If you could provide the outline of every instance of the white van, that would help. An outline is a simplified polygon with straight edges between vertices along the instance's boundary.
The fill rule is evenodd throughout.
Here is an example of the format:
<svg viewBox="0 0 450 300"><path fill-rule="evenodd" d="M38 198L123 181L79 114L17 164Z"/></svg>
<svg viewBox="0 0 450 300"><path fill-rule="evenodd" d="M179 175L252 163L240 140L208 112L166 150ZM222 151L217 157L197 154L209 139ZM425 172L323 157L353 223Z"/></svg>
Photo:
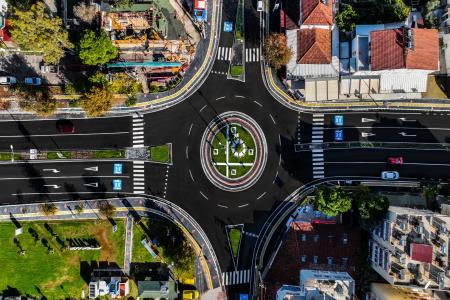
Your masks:
<svg viewBox="0 0 450 300"><path fill-rule="evenodd" d="M257 3L257 11L259 12L263 11L263 4L262 0L258 0Z"/></svg>
<svg viewBox="0 0 450 300"><path fill-rule="evenodd" d="M0 76L0 84L3 85L11 85L16 83L17 81L15 77L11 76Z"/></svg>

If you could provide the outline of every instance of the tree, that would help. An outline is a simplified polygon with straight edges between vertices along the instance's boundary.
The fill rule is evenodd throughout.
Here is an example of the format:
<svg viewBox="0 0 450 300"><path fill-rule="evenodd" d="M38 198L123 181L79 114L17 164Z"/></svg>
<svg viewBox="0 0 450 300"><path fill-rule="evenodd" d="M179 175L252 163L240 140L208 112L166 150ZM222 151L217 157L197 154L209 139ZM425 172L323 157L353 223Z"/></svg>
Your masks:
<svg viewBox="0 0 450 300"><path fill-rule="evenodd" d="M39 206L40 211L46 216L48 216L55 215L58 209L55 205L56 204L50 203L44 203Z"/></svg>
<svg viewBox="0 0 450 300"><path fill-rule="evenodd" d="M107 201L102 201L98 206L99 213L104 217L110 219L114 217L115 216L116 208L111 204Z"/></svg>
<svg viewBox="0 0 450 300"><path fill-rule="evenodd" d="M370 226L372 226L383 219L389 207L389 203L387 198L379 195L374 195L367 186L359 185L354 194L354 198L357 204L359 214L363 222Z"/></svg>
<svg viewBox="0 0 450 300"><path fill-rule="evenodd" d="M288 63L292 55L291 49L287 46L287 42L285 34L275 33L267 37L264 42L264 56L266 60L269 64L277 69L279 69Z"/></svg>
<svg viewBox="0 0 450 300"><path fill-rule="evenodd" d="M336 23L338 27L341 31L352 31L354 30L359 17L358 13L354 10L352 6L348 4L342 3L341 6L340 12L335 16Z"/></svg>
<svg viewBox="0 0 450 300"><path fill-rule="evenodd" d="M379 0L375 2L375 6L373 9L383 16L383 22L386 23L402 21L405 21L408 16L409 12L409 7L405 4L403 0Z"/></svg>
<svg viewBox="0 0 450 300"><path fill-rule="evenodd" d="M52 115L56 112L57 108L57 100L51 96L46 88L40 88L20 87L19 85L16 95L20 100L19 105L22 109L30 111L34 111L38 114L44 116Z"/></svg>
<svg viewBox="0 0 450 300"><path fill-rule="evenodd" d="M130 76L125 73L117 73L113 75L112 81L110 86L111 88L112 93L119 94L135 95L139 92L141 91L141 84L136 80L130 78Z"/></svg>
<svg viewBox="0 0 450 300"><path fill-rule="evenodd" d="M94 5L86 4L82 1L81 3L75 6L74 5L73 11L75 16L84 22L91 24L95 17L96 17L97 13L96 9Z"/></svg>
<svg viewBox="0 0 450 300"><path fill-rule="evenodd" d="M120 7L130 7L133 2L133 0L110 0L110 3L115 6Z"/></svg>
<svg viewBox="0 0 450 300"><path fill-rule="evenodd" d="M105 74L101 72L98 71L89 77L89 82L93 84L94 86L107 87L109 84L109 82Z"/></svg>
<svg viewBox="0 0 450 300"><path fill-rule="evenodd" d="M324 186L320 186L317 190L315 200L316 206L318 210L330 216L336 216L341 213L347 212L351 209L352 203L350 196L340 187L331 188Z"/></svg>
<svg viewBox="0 0 450 300"><path fill-rule="evenodd" d="M62 28L62 20L58 17L54 17L45 12L45 7L42 1L33 4L29 10L25 10L15 9L11 21L12 26L11 33L14 40L21 49L39 52L43 52L43 59L46 63L53 64L57 64L64 54L64 49L70 49L74 47L69 41L67 31Z"/></svg>
<svg viewBox="0 0 450 300"><path fill-rule="evenodd" d="M424 10L424 17L425 25L428 27L436 27L438 24L438 19L435 13L435 11L440 5L440 1L438 0L429 0L426 4Z"/></svg>
<svg viewBox="0 0 450 300"><path fill-rule="evenodd" d="M110 92L107 87L101 87L93 86L87 93L82 96L81 101L81 105L84 110L89 117L95 117L103 115L111 109L112 105L111 98L112 96Z"/></svg>
<svg viewBox="0 0 450 300"><path fill-rule="evenodd" d="M87 29L89 30L85 30L83 35L81 38L78 48L80 58L83 63L89 65L98 65L105 64L113 59L117 58L118 54L118 50L114 46L105 31L101 30L100 34L98 36L94 31Z"/></svg>

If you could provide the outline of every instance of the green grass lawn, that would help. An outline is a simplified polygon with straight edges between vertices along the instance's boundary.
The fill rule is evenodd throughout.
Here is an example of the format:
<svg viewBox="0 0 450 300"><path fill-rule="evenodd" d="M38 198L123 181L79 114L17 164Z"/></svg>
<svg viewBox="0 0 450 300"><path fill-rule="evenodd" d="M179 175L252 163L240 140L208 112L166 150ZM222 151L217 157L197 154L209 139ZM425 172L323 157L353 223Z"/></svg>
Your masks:
<svg viewBox="0 0 450 300"><path fill-rule="evenodd" d="M231 245L233 256L235 256L236 257L238 253L240 240L241 238L241 232L240 230L236 228L233 228L229 230L229 237Z"/></svg>
<svg viewBox="0 0 450 300"><path fill-rule="evenodd" d="M230 71L231 76L234 77L238 77L242 75L243 71L243 66L237 65L232 65Z"/></svg>
<svg viewBox="0 0 450 300"><path fill-rule="evenodd" d="M252 166L231 166L230 169L229 174L229 178L233 178L233 179L241 177L248 173L251 170ZM233 175L232 176L231 169L235 169L237 174Z"/></svg>
<svg viewBox="0 0 450 300"><path fill-rule="evenodd" d="M0 160L2 161L6 161L11 160L12 155L11 154L10 152L3 152L1 153L0 154ZM17 160L21 160L21 158L20 154L14 153L14 159Z"/></svg>
<svg viewBox="0 0 450 300"><path fill-rule="evenodd" d="M253 138L247 130L241 126L235 125L236 129L236 133L240 136L237 137L242 140L245 144L247 147L247 153L242 157L241 158L232 156L230 150L229 162L234 163L252 163L255 161L256 153L255 143ZM253 149L254 153L253 155L249 155L249 149Z"/></svg>
<svg viewBox="0 0 450 300"><path fill-rule="evenodd" d="M169 163L170 161L170 149L169 145L165 144L167 145L155 146L150 148L150 157L152 161L164 163Z"/></svg>
<svg viewBox="0 0 450 300"><path fill-rule="evenodd" d="M58 152L56 151L49 151L51 152L47 152L47 159L53 160L56 159L62 159L58 156ZM69 159L71 158L71 152L69 151L60 151L64 156L64 158Z"/></svg>
<svg viewBox="0 0 450 300"><path fill-rule="evenodd" d="M98 158L96 159L107 158L124 158L125 156L125 151L121 150L100 150L96 151L93 151L92 158Z"/></svg>
<svg viewBox="0 0 450 300"><path fill-rule="evenodd" d="M81 262L101 261L116 262L121 268L123 263L124 225L123 221L117 221L118 229L117 233L112 233L112 226L108 221L92 222L49 222L50 231L46 229L43 222L22 222L23 234L15 238L14 234L15 226L11 223L0 223L0 243L1 247L0 256L1 273L0 280L0 291L16 289L22 295L28 295L38 298L56 299L71 298L79 299L83 288L87 296L87 284L81 276ZM69 238L94 238L101 246L102 250L76 251L62 250L62 244L68 245ZM55 251L50 253L44 241ZM19 254L21 250L25 251L24 255ZM49 232L53 231L53 235Z"/></svg>

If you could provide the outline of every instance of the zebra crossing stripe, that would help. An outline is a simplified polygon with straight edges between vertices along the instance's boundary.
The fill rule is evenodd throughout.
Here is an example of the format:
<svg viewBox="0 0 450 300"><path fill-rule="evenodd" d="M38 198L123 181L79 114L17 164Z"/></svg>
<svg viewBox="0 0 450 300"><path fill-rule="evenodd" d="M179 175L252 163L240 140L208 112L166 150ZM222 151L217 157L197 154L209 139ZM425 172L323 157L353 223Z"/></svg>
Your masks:
<svg viewBox="0 0 450 300"><path fill-rule="evenodd" d="M223 285L227 286L228 285L233 285L249 283L250 277L250 268L246 270L233 271L227 272L223 272L222 275L222 281Z"/></svg>

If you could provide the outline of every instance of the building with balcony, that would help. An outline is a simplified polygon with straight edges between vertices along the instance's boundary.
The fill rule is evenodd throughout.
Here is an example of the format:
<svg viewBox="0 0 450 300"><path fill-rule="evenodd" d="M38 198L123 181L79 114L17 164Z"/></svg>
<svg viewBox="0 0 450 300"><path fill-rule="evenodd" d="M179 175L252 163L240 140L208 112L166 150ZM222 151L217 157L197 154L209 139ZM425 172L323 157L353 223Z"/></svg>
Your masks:
<svg viewBox="0 0 450 300"><path fill-rule="evenodd" d="M425 210L391 206L388 211L387 217L382 224L373 230L370 245L370 260L373 269L392 285L415 288L450 291L449 246L450 234L448 230L450 223L450 217Z"/></svg>

